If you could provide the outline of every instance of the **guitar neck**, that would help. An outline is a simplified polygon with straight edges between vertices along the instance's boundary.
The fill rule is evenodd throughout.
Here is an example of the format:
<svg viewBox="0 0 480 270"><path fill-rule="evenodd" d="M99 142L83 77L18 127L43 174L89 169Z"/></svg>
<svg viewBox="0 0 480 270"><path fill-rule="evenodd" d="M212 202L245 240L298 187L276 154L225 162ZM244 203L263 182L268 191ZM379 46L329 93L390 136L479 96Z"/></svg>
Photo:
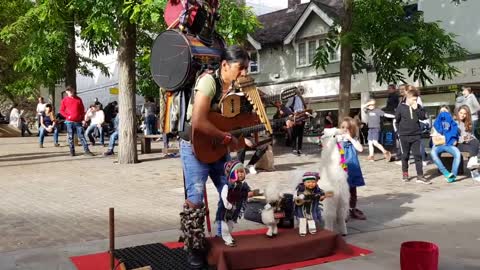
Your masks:
<svg viewBox="0 0 480 270"><path fill-rule="evenodd" d="M230 133L235 136L240 135L245 135L265 130L266 128L264 124L261 124L253 126L244 128L231 131Z"/></svg>
<svg viewBox="0 0 480 270"><path fill-rule="evenodd" d="M267 103L272 103L276 101L283 101L291 97L295 96L298 89L298 87L294 86L296 87L285 88L287 89L282 90L280 94L276 94L269 96L263 98L264 102Z"/></svg>

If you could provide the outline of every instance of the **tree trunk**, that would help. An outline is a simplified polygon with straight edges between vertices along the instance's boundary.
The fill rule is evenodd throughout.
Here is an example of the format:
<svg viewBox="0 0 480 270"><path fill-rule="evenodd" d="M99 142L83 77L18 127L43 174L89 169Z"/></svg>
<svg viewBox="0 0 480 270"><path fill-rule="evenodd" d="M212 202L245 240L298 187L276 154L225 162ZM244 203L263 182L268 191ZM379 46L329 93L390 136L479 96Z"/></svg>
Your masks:
<svg viewBox="0 0 480 270"><path fill-rule="evenodd" d="M339 104L339 114L338 123L341 124L343 118L349 116L350 110L351 85L353 56L352 55L352 45L348 42L342 42L341 47L340 72ZM341 34L342 38L350 33L352 28L353 6L353 0L343 0L344 6L344 15L341 22L342 30Z"/></svg>
<svg viewBox="0 0 480 270"><path fill-rule="evenodd" d="M136 142L136 132L137 128L136 117L136 74L135 70L136 30L136 25L127 21L120 24L120 37L118 51L119 77L119 128L120 132L119 135L118 160L120 164L129 164L138 162Z"/></svg>
<svg viewBox="0 0 480 270"><path fill-rule="evenodd" d="M50 86L49 84L48 93L49 97L48 98L50 101L50 105L51 103L54 109L56 108L55 97L55 84L51 84Z"/></svg>
<svg viewBox="0 0 480 270"><path fill-rule="evenodd" d="M72 86L76 90L76 71L78 63L75 46L75 40L76 42L75 33L75 26L74 21L69 21L71 22L66 22L66 32L68 36L67 47L67 52L65 68L65 86ZM72 15L71 18L75 18Z"/></svg>

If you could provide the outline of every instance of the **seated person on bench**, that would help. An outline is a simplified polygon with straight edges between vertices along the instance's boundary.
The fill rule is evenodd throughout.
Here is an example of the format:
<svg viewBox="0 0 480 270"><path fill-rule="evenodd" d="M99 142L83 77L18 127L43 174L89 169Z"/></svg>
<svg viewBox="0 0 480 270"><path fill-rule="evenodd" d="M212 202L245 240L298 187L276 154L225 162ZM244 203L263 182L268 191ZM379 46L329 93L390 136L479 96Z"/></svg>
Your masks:
<svg viewBox="0 0 480 270"><path fill-rule="evenodd" d="M442 106L432 128L432 134L431 134L433 145L431 151L431 156L433 161L449 183L454 182L457 176L460 163L462 156L459 150L456 146L458 142L458 132L459 134L457 123L453 119L452 115L451 115L447 106ZM453 156L453 163L451 173L446 169L440 158L441 153L447 152Z"/></svg>
<svg viewBox="0 0 480 270"><path fill-rule="evenodd" d="M466 105L462 105L458 110L456 116L456 121L458 125L459 131L459 140L457 146L460 151L469 153L469 160L467 164L468 169L478 168L478 159L477 157L479 153L479 142L474 135L474 133L471 115L469 107Z"/></svg>
<svg viewBox="0 0 480 270"><path fill-rule="evenodd" d="M268 145L268 143L259 146L255 146L254 139L251 137L246 137L248 138L244 138L246 146L250 148L256 147L255 148L255 152L253 156L251 158L247 166L246 167L248 170L250 174L257 174L257 172L255 169L255 165L261 158L265 153L267 149ZM244 163L246 151L246 147L237 152L237 158L240 162Z"/></svg>

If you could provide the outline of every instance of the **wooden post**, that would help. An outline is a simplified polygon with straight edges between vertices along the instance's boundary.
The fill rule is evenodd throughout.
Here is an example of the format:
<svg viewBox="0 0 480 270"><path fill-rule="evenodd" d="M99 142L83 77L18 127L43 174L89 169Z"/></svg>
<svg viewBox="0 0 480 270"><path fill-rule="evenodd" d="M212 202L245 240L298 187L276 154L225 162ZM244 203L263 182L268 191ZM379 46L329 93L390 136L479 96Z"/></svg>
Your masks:
<svg viewBox="0 0 480 270"><path fill-rule="evenodd" d="M109 235L110 245L109 249L110 257L110 270L114 270L115 266L114 252L115 248L115 242L114 223L114 208L109 208Z"/></svg>

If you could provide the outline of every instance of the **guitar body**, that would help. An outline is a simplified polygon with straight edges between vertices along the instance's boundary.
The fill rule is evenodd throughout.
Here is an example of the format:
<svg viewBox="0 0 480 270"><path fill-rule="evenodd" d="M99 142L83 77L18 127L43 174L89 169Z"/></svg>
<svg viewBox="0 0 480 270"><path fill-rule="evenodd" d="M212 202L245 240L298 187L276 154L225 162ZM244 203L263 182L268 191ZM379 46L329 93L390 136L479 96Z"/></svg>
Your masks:
<svg viewBox="0 0 480 270"><path fill-rule="evenodd" d="M237 138L239 142L238 149L230 149L225 145L223 145L219 139L213 137L209 134L205 134L198 130L197 131L193 125L192 130L192 145L193 151L197 159L205 163L212 163L219 160L228 153L236 151L245 147L244 137L241 135ZM219 113L214 112L210 112L207 119L216 126L220 130L227 132L242 128L254 126L260 124L260 121L258 117L255 113L242 113L232 118L225 117Z"/></svg>

